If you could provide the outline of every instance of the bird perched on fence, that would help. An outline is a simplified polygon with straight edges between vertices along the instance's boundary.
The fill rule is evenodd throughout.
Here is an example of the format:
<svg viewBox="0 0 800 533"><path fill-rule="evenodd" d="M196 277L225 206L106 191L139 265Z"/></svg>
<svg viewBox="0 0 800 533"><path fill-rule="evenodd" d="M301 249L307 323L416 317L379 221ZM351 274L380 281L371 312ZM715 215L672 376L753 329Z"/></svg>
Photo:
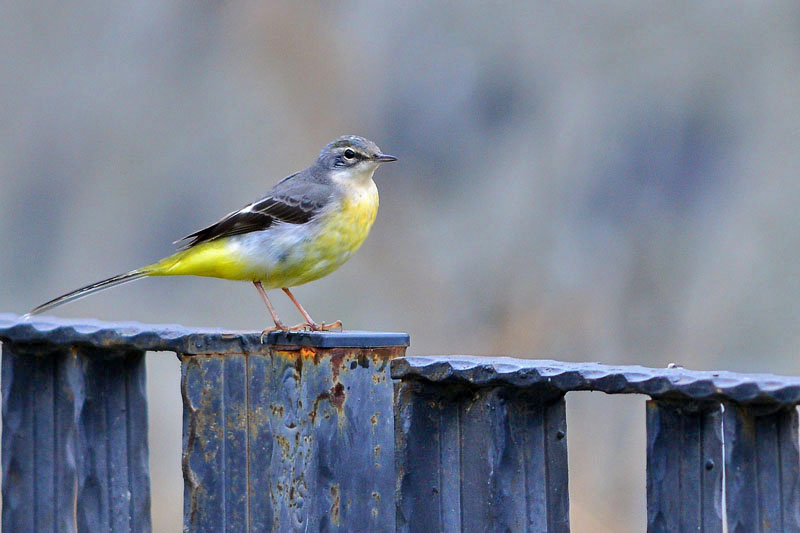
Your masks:
<svg viewBox="0 0 800 533"><path fill-rule="evenodd" d="M324 330L342 327L340 320L329 324L314 322L289 289L328 275L345 263L365 240L375 220L379 203L378 190L372 178L378 165L398 159L383 153L374 142L358 136L343 136L328 144L321 152L313 165L280 181L261 198L176 242L184 244L178 252L152 264L84 287L58 297L35 308L27 316L39 313L110 287L149 276L194 275L253 282L269 311L276 326L264 331L301 329ZM265 291L281 287L303 316L306 322L290 328L279 319Z"/></svg>

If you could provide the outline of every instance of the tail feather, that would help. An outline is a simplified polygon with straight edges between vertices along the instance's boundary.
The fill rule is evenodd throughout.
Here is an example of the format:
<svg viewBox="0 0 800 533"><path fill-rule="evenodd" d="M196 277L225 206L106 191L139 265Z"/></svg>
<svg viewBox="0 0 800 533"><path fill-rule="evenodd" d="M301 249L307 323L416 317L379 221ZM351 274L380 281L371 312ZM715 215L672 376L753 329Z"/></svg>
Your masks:
<svg viewBox="0 0 800 533"><path fill-rule="evenodd" d="M72 301L76 300L105 289L126 283L147 276L151 271L143 269L138 269L103 280L70 292L40 305L29 312L22 318L27 318Z"/></svg>

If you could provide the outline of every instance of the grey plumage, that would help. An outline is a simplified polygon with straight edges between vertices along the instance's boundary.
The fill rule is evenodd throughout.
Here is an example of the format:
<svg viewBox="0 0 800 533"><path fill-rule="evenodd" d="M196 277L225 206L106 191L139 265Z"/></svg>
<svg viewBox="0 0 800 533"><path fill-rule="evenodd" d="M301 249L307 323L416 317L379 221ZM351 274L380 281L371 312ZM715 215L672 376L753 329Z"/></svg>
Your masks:
<svg viewBox="0 0 800 533"><path fill-rule="evenodd" d="M138 269L122 274L91 284L58 297L38 306L25 315L23 315L23 320L33 315L39 314L47 310L81 298L108 288L139 279L148 275L148 271L144 269Z"/></svg>
<svg viewBox="0 0 800 533"><path fill-rule="evenodd" d="M175 243L185 242L181 246L182 250L201 243L254 231L266 230L273 224L277 222L300 224L306 223L319 213L331 199L336 190L331 184L331 171L353 167L378 156L383 156L375 143L361 137L349 135L340 137L326 146L311 167L282 179L263 197L237 211L232 212L213 224L186 236Z"/></svg>
<svg viewBox="0 0 800 533"><path fill-rule="evenodd" d="M330 199L333 190L328 183L321 183L312 177L309 168L284 179L271 189L265 196L237 211L230 213L215 223L184 237L178 241L189 241L182 245L182 249L190 248L200 243L249 232L265 230L277 222L300 224L308 222L323 208Z"/></svg>

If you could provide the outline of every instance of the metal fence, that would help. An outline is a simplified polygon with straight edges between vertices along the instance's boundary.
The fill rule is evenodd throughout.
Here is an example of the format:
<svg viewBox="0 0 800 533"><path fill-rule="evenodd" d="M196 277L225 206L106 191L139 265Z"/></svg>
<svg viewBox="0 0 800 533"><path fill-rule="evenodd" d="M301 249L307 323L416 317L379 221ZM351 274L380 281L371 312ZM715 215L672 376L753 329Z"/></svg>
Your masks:
<svg viewBox="0 0 800 533"><path fill-rule="evenodd" d="M647 395L647 514L649 531L722 531L725 520L729 531L800 531L800 501L797 404L800 400L800 378L528 360L458 356L404 357L409 335L371 332L269 334L262 345L258 334L136 324L42 320L26 322L13 315L0 315L2 354L2 526L5 531L150 531L149 484L144 351L175 351L182 362L184 525L186 531L569 531L569 509L565 394L584 390Z"/></svg>

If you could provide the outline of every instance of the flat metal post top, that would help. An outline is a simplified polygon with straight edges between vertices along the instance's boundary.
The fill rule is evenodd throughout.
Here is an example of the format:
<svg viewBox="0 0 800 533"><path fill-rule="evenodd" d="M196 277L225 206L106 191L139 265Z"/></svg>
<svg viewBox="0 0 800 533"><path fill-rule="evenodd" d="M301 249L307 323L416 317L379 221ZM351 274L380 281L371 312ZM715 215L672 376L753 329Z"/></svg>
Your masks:
<svg viewBox="0 0 800 533"><path fill-rule="evenodd" d="M410 341L407 333L356 331L330 332L273 332L265 336L262 344L260 332L226 330L214 328L189 328L178 325L166 324L154 325L135 322L105 322L92 319L80 319L70 320L47 316L37 316L27 320L15 314L1 313L0 318L0 340L19 344L81 345L99 348L127 348L148 351L168 351L185 354L218 353L266 353L274 346L308 346L320 348L362 348L408 346Z"/></svg>
<svg viewBox="0 0 800 533"><path fill-rule="evenodd" d="M800 378L767 374L749 374L724 371L695 371L682 368L650 368L639 366L614 366L597 363L572 363L547 360L520 359L504 357L447 356L411 356L392 360L391 373L393 379L417 379L430 382L459 383L474 386L507 385L524 388L541 387L565 393L572 391L598 391L610 394L644 394L656 399L733 401L744 404L765 404L788 406L800 404Z"/></svg>

